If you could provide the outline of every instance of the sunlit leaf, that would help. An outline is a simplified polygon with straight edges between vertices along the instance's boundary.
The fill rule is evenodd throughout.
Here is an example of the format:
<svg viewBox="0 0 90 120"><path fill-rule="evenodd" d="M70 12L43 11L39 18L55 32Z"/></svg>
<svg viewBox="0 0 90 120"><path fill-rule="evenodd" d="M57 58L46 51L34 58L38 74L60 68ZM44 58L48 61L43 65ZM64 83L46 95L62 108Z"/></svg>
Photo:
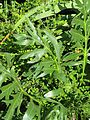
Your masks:
<svg viewBox="0 0 90 120"><path fill-rule="evenodd" d="M39 59L43 56L46 51L43 49L35 49L35 50L27 52L28 53L23 54L20 58L21 59L26 59L30 57L35 57L36 55L37 59Z"/></svg>
<svg viewBox="0 0 90 120"><path fill-rule="evenodd" d="M26 46L30 45L30 36L28 36L25 34L15 34L14 36L17 40L18 41L14 42L15 44L22 45L26 45Z"/></svg>
<svg viewBox="0 0 90 120"><path fill-rule="evenodd" d="M50 91L43 96L47 98L50 97L54 97L60 95L60 94L62 91L62 89L57 89Z"/></svg>
<svg viewBox="0 0 90 120"><path fill-rule="evenodd" d="M84 61L69 61L62 64L64 66L77 66L84 63L82 62Z"/></svg>
<svg viewBox="0 0 90 120"><path fill-rule="evenodd" d="M40 107L36 105L31 101L28 105L28 107L23 117L23 120L33 120L33 118L36 117L34 116L38 114L39 115L40 108L38 108Z"/></svg>
<svg viewBox="0 0 90 120"><path fill-rule="evenodd" d="M27 20L29 27L27 25L26 28L27 31L30 35L32 40L33 40L37 43L42 44L42 40L40 38L36 29L33 24L29 19L28 17Z"/></svg>
<svg viewBox="0 0 90 120"><path fill-rule="evenodd" d="M3 72L1 75L0 73L0 88L3 82L4 80L5 82L6 76Z"/></svg>

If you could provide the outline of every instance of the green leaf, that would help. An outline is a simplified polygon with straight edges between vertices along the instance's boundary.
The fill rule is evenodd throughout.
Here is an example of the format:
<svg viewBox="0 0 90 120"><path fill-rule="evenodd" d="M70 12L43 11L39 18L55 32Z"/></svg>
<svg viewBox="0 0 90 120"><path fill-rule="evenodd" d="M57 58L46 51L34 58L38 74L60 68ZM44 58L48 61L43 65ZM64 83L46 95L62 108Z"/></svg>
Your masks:
<svg viewBox="0 0 90 120"><path fill-rule="evenodd" d="M54 61L51 61L47 60L43 62L41 62L40 66L42 66L42 71L43 71L48 74L53 73L54 70L55 72L56 68L54 65Z"/></svg>
<svg viewBox="0 0 90 120"><path fill-rule="evenodd" d="M77 60L80 55L83 55L80 53L71 53L68 55L63 56L63 61L76 60Z"/></svg>
<svg viewBox="0 0 90 120"><path fill-rule="evenodd" d="M1 100L4 96L6 98L4 99L9 99L9 97L15 88L16 87L17 87L15 82L11 83L7 85L3 86L0 90L3 92L0 94L0 98Z"/></svg>
<svg viewBox="0 0 90 120"><path fill-rule="evenodd" d="M86 25L88 36L90 35L90 16L89 16L86 22Z"/></svg>
<svg viewBox="0 0 90 120"><path fill-rule="evenodd" d="M80 43L84 42L84 40L85 38L79 30L71 29L71 32L70 30L73 40L76 42L82 42Z"/></svg>
<svg viewBox="0 0 90 120"><path fill-rule="evenodd" d="M0 72L6 72L6 68L3 66L1 62L0 63Z"/></svg>
<svg viewBox="0 0 90 120"><path fill-rule="evenodd" d="M67 120L67 109L61 105L55 105L54 108L53 106L51 110L46 117L46 120Z"/></svg>
<svg viewBox="0 0 90 120"><path fill-rule="evenodd" d="M35 41L36 43L38 43L38 44L42 44L42 41L38 35L36 28L34 27L33 23L29 20L29 18L27 18L27 23L28 23L28 26L26 26L26 28L25 28L26 30L30 34L32 40ZM29 26L29 27L28 27Z"/></svg>
<svg viewBox="0 0 90 120"><path fill-rule="evenodd" d="M60 95L63 91L63 90L59 88L60 89L57 89L50 91L43 96L47 98L54 97Z"/></svg>
<svg viewBox="0 0 90 120"><path fill-rule="evenodd" d="M41 72L40 76L39 74L37 78L39 78L43 77L47 75L44 71L42 74Z"/></svg>
<svg viewBox="0 0 90 120"><path fill-rule="evenodd" d="M56 68L54 68L53 64L54 66L54 61L50 60L46 60L45 58L45 60L33 66L35 68L36 68L34 72L34 76L33 74L34 79L36 76L37 78L42 76L43 75L52 74L54 70L55 72Z"/></svg>
<svg viewBox="0 0 90 120"><path fill-rule="evenodd" d="M39 113L40 109L39 106L35 105L32 100L28 105L28 107L23 117L23 120L34 120L32 119L36 116L34 115L38 115L39 117L40 111Z"/></svg>
<svg viewBox="0 0 90 120"><path fill-rule="evenodd" d="M38 61L39 59L40 61L40 59L44 54L46 51L43 49L35 49L35 50L27 52L28 53L23 54L20 58L21 59L26 59L30 57L36 57Z"/></svg>
<svg viewBox="0 0 90 120"><path fill-rule="evenodd" d="M14 36L17 40L18 41L14 42L15 44L22 45L26 45L26 46L30 45L30 36L29 36L25 34L15 34Z"/></svg>
<svg viewBox="0 0 90 120"><path fill-rule="evenodd" d="M4 73L0 74L0 88L2 84L6 79L6 75L7 74Z"/></svg>
<svg viewBox="0 0 90 120"><path fill-rule="evenodd" d="M62 70L64 69L60 69L60 71L57 71L57 70L53 73L54 77L53 75L54 79L56 79L60 81L66 82L67 80L66 76L65 71Z"/></svg>
<svg viewBox="0 0 90 120"><path fill-rule="evenodd" d="M78 8L82 8L83 5L82 0L76 0L76 1Z"/></svg>
<svg viewBox="0 0 90 120"><path fill-rule="evenodd" d="M58 42L57 43L57 38L56 40L55 36L53 36L50 32L45 30L45 32L48 37L50 42L53 44L55 51L55 52L59 63L60 61L60 50L62 47L62 43L60 41L60 46Z"/></svg>
<svg viewBox="0 0 90 120"><path fill-rule="evenodd" d="M12 66L11 70L7 70L7 75L12 78L13 78L14 81L16 78L16 81L18 77L18 73L16 73L15 68L16 67Z"/></svg>
<svg viewBox="0 0 90 120"><path fill-rule="evenodd" d="M13 59L15 55L16 54L5 52L0 52L0 55L3 56L7 63L7 67L10 68L12 66L13 62L12 58ZM3 66L3 68L4 68L4 67Z"/></svg>
<svg viewBox="0 0 90 120"><path fill-rule="evenodd" d="M41 6L39 6L32 9L24 15L22 17L15 25L16 26L14 26L12 31L16 30L20 25L21 24L24 22L25 22L26 18L31 16L32 15L36 12L37 12L37 10L41 9L43 5Z"/></svg>
<svg viewBox="0 0 90 120"><path fill-rule="evenodd" d="M22 93L17 93L14 97L14 99L12 100L10 100L10 104L12 105L10 105L8 110L4 118L6 119L4 120L12 120L12 118L14 114L16 108L18 108L18 105L19 107L22 101Z"/></svg>
<svg viewBox="0 0 90 120"><path fill-rule="evenodd" d="M82 62L84 61L69 61L62 64L64 66L77 66L84 63Z"/></svg>
<svg viewBox="0 0 90 120"><path fill-rule="evenodd" d="M79 26L79 27L84 29L84 21L79 18L75 17L72 21L72 25L76 25L74 26L77 27Z"/></svg>
<svg viewBox="0 0 90 120"><path fill-rule="evenodd" d="M35 17L34 21L35 19L35 21L40 19L48 17L54 15L54 13L50 10L39 14L36 16Z"/></svg>
<svg viewBox="0 0 90 120"><path fill-rule="evenodd" d="M85 0L85 4L87 12L89 12L90 10L90 0Z"/></svg>

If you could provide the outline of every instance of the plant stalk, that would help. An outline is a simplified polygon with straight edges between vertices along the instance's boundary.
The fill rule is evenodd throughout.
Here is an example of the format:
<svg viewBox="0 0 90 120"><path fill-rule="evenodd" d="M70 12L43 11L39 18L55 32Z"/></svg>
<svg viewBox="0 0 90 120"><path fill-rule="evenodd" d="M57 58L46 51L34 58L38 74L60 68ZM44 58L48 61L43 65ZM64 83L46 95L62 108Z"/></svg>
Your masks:
<svg viewBox="0 0 90 120"><path fill-rule="evenodd" d="M85 36L84 35L85 40L84 38L85 42L84 55L83 65L82 78L82 82L83 80L84 74L87 61L87 42L88 40L87 33L86 20L86 13L87 15L86 11L85 9L85 11L84 15L85 13L84 18L84 28Z"/></svg>

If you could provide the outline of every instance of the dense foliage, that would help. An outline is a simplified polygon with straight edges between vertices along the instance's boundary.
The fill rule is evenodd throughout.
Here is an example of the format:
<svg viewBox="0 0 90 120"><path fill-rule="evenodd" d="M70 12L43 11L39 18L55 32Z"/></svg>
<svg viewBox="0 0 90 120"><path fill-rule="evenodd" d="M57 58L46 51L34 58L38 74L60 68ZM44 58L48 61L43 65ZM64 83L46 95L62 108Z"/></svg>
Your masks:
<svg viewBox="0 0 90 120"><path fill-rule="evenodd" d="M24 3L20 4L15 1L12 1L12 4L5 4L0 6L0 23L0 59L0 120L72 120L88 120L90 117L90 82L90 64L90 52L89 54L90 48L90 39L89 41L90 31L89 29L90 25L90 0L72 0L74 1L66 0L46 0L42 1L42 0L32 1L26 0ZM60 11L65 8L77 8L79 12L78 14L60 15Z"/></svg>

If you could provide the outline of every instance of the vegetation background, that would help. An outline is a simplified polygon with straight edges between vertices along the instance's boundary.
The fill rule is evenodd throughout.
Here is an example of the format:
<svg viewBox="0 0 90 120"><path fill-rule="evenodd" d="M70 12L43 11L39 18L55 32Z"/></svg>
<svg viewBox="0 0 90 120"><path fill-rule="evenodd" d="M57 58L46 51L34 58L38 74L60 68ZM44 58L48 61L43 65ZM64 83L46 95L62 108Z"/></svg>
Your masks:
<svg viewBox="0 0 90 120"><path fill-rule="evenodd" d="M90 116L90 54L90 42L89 38L90 34L90 0L43 0L27 0L21 4L21 1L17 0L10 1L2 0L0 4L0 120L89 120ZM72 8L72 10L75 8L79 10L79 14L73 14L69 13L65 15L64 12L61 16L60 11L68 8Z"/></svg>

